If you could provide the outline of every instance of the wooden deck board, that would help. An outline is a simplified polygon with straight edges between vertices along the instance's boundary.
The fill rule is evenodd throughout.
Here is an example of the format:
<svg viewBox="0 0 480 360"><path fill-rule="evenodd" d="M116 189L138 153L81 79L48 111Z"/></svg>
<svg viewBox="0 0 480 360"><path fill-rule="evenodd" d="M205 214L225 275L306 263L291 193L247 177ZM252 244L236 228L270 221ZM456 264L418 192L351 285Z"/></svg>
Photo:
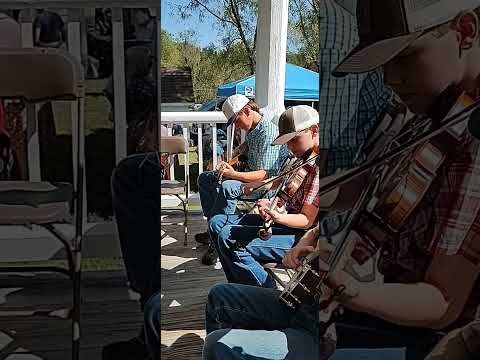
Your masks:
<svg viewBox="0 0 480 360"><path fill-rule="evenodd" d="M162 359L201 359L201 353L205 336L204 315L206 298L209 290L214 284L226 282L222 269L217 266L205 266L200 263L200 259L207 247L194 243L193 234L206 231L206 222L202 217L194 214L190 217L188 247L183 247L183 226L167 223L177 221L183 221L183 216L179 214L165 217L162 223L162 272L161 329ZM53 310L59 308L68 308L71 303L70 280L61 274L18 274L12 275L0 274L0 360L13 359L12 355L23 355L22 360L68 360L70 356L70 347L71 321L56 317L36 316L21 316L17 312L30 312L36 310ZM127 287L124 271L85 272L83 276L82 299L82 329L81 360L101 360L102 347L108 343L129 339L137 334L142 325L143 317L134 295Z"/></svg>
<svg viewBox="0 0 480 360"><path fill-rule="evenodd" d="M21 316L16 312L44 309L68 308L71 303L71 292L69 288L69 280L63 276L54 274L41 274L33 277L1 275L0 280L4 296L0 305L0 360L7 359L14 353L20 352L32 355L32 359L64 360L70 358L70 347L71 321L56 317L44 316ZM142 325L143 318L137 301L133 300L125 284L126 280L122 271L114 272L92 272L84 273L83 286L83 296L81 326L82 333L81 350L81 359L96 360L101 360L102 347L108 343L127 339L135 336Z"/></svg>
<svg viewBox="0 0 480 360"><path fill-rule="evenodd" d="M201 257L206 250L206 246L197 244L193 241L193 234L206 231L206 221L200 216L193 216L189 225L189 232L192 236L187 247L183 247L183 226L163 225L162 227L167 233L163 235L178 240L162 246L162 290L163 297L161 301L162 314L161 319L161 355L162 359L176 360L181 359L201 359L201 353L205 336L205 326L204 321L205 305L209 289L216 284L226 282L222 269L217 266L203 266L200 261ZM174 266L182 260L174 257L193 259L182 264ZM163 219L164 223L174 219L170 216ZM178 302L181 306L171 307L173 301ZM181 220L181 216L175 219Z"/></svg>

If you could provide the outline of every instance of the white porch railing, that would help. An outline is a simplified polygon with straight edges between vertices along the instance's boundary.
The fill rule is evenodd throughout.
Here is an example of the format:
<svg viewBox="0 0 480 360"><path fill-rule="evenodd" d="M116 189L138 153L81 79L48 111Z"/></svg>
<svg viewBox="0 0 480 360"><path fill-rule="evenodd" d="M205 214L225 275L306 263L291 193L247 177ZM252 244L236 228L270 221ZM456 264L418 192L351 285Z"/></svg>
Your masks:
<svg viewBox="0 0 480 360"><path fill-rule="evenodd" d="M198 129L197 136L197 143L199 175L203 172L204 165L203 152L203 135L206 129L211 128L212 130L212 160L214 169L217 165L217 134L218 124L225 124L227 120L222 112L161 112L161 124L167 127L168 131L168 135L172 136L174 125L181 125L183 136L188 142L190 139L190 129L193 124L196 124ZM227 131L227 158L231 158L233 140L232 131L230 127ZM175 176L173 161L171 162L170 172L170 176L173 180ZM189 170L187 168L187 175Z"/></svg>

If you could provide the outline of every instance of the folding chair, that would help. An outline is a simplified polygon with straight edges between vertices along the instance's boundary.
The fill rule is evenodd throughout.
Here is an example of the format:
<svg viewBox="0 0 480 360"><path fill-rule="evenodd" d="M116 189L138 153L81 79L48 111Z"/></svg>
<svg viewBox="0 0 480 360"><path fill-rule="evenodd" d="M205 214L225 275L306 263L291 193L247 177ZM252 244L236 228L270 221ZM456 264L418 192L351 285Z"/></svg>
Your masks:
<svg viewBox="0 0 480 360"><path fill-rule="evenodd" d="M64 245L69 268L35 265L27 267L9 266L0 266L1 273L21 272L57 272L68 275L72 282L73 302L68 314L72 322L72 360L79 360L80 338L80 329L81 249L83 233L83 184L84 162L84 121L83 117L84 93L83 71L81 66L73 56L63 50L31 48L0 49L0 99L22 99L31 105L46 100L63 100L75 102L78 112L78 118L72 130L73 143L78 143L77 149L73 149L76 180L74 185L63 183L12 181L0 181L0 225L37 225L46 229ZM75 231L73 238L69 238L57 229L55 224L64 223L73 215Z"/></svg>
<svg viewBox="0 0 480 360"><path fill-rule="evenodd" d="M160 153L171 155L185 154L185 181L169 180L161 180L161 195L173 195L179 199L182 203L184 216L184 246L187 246L188 232L188 211L189 183L189 146L187 141L183 137L175 136L169 136L165 137L161 137L160 144ZM181 210L177 208L161 208L167 210ZM186 195L184 200L180 195Z"/></svg>

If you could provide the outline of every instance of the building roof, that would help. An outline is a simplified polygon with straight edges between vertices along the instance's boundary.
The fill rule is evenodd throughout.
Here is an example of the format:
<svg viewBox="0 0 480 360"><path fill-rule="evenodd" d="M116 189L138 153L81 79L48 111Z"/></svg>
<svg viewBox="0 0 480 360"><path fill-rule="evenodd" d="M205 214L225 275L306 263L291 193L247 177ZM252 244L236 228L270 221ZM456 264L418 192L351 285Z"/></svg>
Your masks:
<svg viewBox="0 0 480 360"><path fill-rule="evenodd" d="M161 99L162 103L194 103L194 98L192 78L190 69L173 69L161 68Z"/></svg>

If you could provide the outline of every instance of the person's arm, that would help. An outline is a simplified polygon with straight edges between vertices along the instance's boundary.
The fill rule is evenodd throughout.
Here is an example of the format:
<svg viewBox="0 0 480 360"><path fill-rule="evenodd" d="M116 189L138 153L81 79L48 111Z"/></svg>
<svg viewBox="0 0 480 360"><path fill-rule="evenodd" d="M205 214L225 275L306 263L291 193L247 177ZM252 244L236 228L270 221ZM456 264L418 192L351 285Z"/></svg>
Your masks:
<svg viewBox="0 0 480 360"><path fill-rule="evenodd" d="M272 218L275 224L283 225L291 228L300 229L308 229L312 227L314 223L318 213L319 209L314 205L304 205L300 213L297 214L279 213L275 211L266 211Z"/></svg>
<svg viewBox="0 0 480 360"><path fill-rule="evenodd" d="M318 223L317 226L307 231L298 242L295 246L290 249L282 260L284 266L289 269L295 269L300 266L304 258L314 251L320 251L320 255L322 259L328 259L329 254L334 250L335 246L329 243L327 239L323 237L321 237Z"/></svg>
<svg viewBox="0 0 480 360"><path fill-rule="evenodd" d="M456 359L463 360L476 360L480 358L480 320L477 320L468 324L462 328L456 329L448 333L435 347L425 359L426 360L452 360Z"/></svg>
<svg viewBox="0 0 480 360"><path fill-rule="evenodd" d="M317 166L312 166L301 185L302 191L302 200L298 199L294 195L291 200L287 200L286 209L296 209L298 205L302 206L299 212L295 211L295 213L280 213L275 210L270 210L268 207L265 211L267 218L271 218L274 223L297 229L308 229L312 227L316 221L319 210L318 206L320 197L318 193L319 187L319 172ZM297 204L299 200L302 204Z"/></svg>
<svg viewBox="0 0 480 360"><path fill-rule="evenodd" d="M281 183L281 179L277 179L276 181L270 182L267 185L266 183L272 179L264 179L266 180L242 184L242 190L243 194L248 196L255 192L264 192L268 191L273 188L277 188L280 184Z"/></svg>
<svg viewBox="0 0 480 360"><path fill-rule="evenodd" d="M224 168L222 172L224 177L227 177L233 180L237 180L246 183L256 182L261 181L267 178L268 174L266 170L261 170L245 172L241 172L234 170L232 166L227 163L223 163L220 165Z"/></svg>
<svg viewBox="0 0 480 360"><path fill-rule="evenodd" d="M357 281L350 275L342 271L332 277L332 284L344 284L348 290L347 295L340 299L341 303L352 310L366 313L393 323L406 326L423 327L434 329L443 329L458 318L469 296L479 272L478 268L460 255L449 256L439 255L434 258L424 282L413 284L391 283L384 284L362 283Z"/></svg>

